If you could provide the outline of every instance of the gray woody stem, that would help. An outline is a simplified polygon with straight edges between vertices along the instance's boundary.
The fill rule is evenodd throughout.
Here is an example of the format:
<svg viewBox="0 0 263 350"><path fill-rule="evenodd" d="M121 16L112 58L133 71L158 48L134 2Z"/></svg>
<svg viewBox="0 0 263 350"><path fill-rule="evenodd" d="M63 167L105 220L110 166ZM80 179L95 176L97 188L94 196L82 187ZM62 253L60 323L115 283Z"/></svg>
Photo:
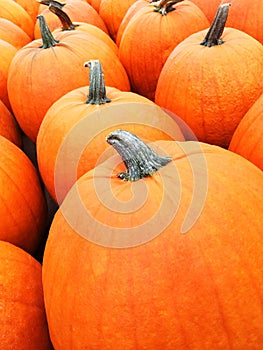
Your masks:
<svg viewBox="0 0 263 350"><path fill-rule="evenodd" d="M104 104L110 102L110 100L106 95L106 91L104 79L104 73L101 65L99 60L90 60L86 62L85 61L84 66L89 68L89 94L88 98L86 102L88 104L99 104L97 105Z"/></svg>
<svg viewBox="0 0 263 350"><path fill-rule="evenodd" d="M38 15L37 18L39 21L41 35L43 44L39 47L46 49L51 47L56 46L59 41L55 39L50 31L50 30L46 23L45 19L43 15Z"/></svg>
<svg viewBox="0 0 263 350"><path fill-rule="evenodd" d="M135 135L127 131L123 130L116 130L107 136L106 140L120 155L124 164L125 164L127 171L119 173L118 176L120 178L127 181L136 181L145 177L151 176L162 167L169 163L173 159L170 157L162 157L157 154L150 148L140 139Z"/></svg>

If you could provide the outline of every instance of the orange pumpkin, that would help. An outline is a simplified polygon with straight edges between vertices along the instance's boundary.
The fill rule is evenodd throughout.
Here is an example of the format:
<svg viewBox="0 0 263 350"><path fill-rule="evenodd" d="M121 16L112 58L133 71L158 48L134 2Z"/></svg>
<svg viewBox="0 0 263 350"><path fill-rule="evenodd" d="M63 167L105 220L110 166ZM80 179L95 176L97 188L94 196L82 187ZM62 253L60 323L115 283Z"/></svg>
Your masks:
<svg viewBox="0 0 263 350"><path fill-rule="evenodd" d="M88 3L93 7L94 7L94 8L98 13L99 11L101 0L87 0Z"/></svg>
<svg viewBox="0 0 263 350"><path fill-rule="evenodd" d="M106 33L108 33L107 28L103 20L92 6L85 1L81 0L67 0L67 2L62 6L65 13L70 17L72 21L85 22L92 24L98 27ZM44 17L51 31L61 27L61 23L57 16L53 13L47 8L40 12ZM40 28L37 22L34 29L34 38L37 39L41 38ZM52 4L52 0L44 0L40 2L47 5Z"/></svg>
<svg viewBox="0 0 263 350"><path fill-rule="evenodd" d="M203 12L206 16L210 23L212 23L213 20L217 11L219 5L227 1L225 0L190 0L199 7Z"/></svg>
<svg viewBox="0 0 263 350"><path fill-rule="evenodd" d="M101 0L99 10L99 14L104 21L108 29L110 35L113 40L115 41L117 36L118 29L121 22L126 13L129 8L136 0L128 0L124 1L120 0Z"/></svg>
<svg viewBox="0 0 263 350"><path fill-rule="evenodd" d="M193 142L160 141L150 145L162 158L153 154L133 137L124 137L127 133L122 130L111 133L107 139L122 154L123 164L119 156L114 156L81 177L72 188L55 215L50 230L43 259L43 283L45 304L51 339L56 350L66 349L120 350L149 349L153 350L196 349L257 349L263 342L263 278L262 267L263 173L252 164L236 154L215 146ZM143 178L137 181L130 181L138 176ZM161 164L160 169L149 177ZM128 166L126 173L124 163Z"/></svg>
<svg viewBox="0 0 263 350"><path fill-rule="evenodd" d="M46 218L47 213L46 202L38 175L37 171L25 153L15 145L3 136L0 136L0 186L1 190L0 207L1 218L0 223L0 240L7 241L22 248L28 252L33 253L37 250L39 244L46 229Z"/></svg>
<svg viewBox="0 0 263 350"><path fill-rule="evenodd" d="M44 116L51 105L58 99L70 90L85 85L87 81L86 69L82 64L88 59L99 58L103 64L108 66L108 70L105 74L105 80L109 86L113 86L125 90L129 90L130 86L126 71L120 62L115 52L110 49L108 45L98 38L90 34L79 31L68 31L58 32L53 36L49 30L42 15L38 15L42 26L43 39L34 40L19 50L13 59L10 68L8 76L8 92L11 105L15 116L21 128L30 139L35 142L40 125Z"/></svg>
<svg viewBox="0 0 263 350"><path fill-rule="evenodd" d="M234 133L229 146L229 150L241 155L250 161L263 170L263 141L262 137L263 133L263 94L259 98L252 106L241 120L236 129Z"/></svg>
<svg viewBox="0 0 263 350"><path fill-rule="evenodd" d="M10 43L11 44L16 48L19 49L31 41L31 39L26 33L26 32L13 22L9 20L4 18L0 18L0 39Z"/></svg>
<svg viewBox="0 0 263 350"><path fill-rule="evenodd" d="M38 135L36 145L38 164L41 175L46 187L53 198L60 203L64 198L69 189L78 178L87 171L94 168L107 148L105 138L108 132L119 126L124 126L141 137L152 141L159 139L170 139L185 140L177 123L151 101L134 93L122 91L105 85L103 77L103 72L100 62L92 59L88 64L90 68L90 86L85 86L72 90L63 96L52 105L47 112L41 124Z"/></svg>
<svg viewBox="0 0 263 350"><path fill-rule="evenodd" d="M0 135L4 136L5 137L10 141L17 145L19 147L23 146L22 145L22 138L20 129L14 117L4 103L0 100Z"/></svg>
<svg viewBox="0 0 263 350"><path fill-rule="evenodd" d="M18 49L7 41L0 39L0 98L11 111L11 107L8 94L7 84L9 69L12 61Z"/></svg>
<svg viewBox="0 0 263 350"><path fill-rule="evenodd" d="M1 349L17 349L30 350L34 349L45 350L49 350L53 349L50 341L45 312L42 284L42 267L38 261L21 249L7 242L0 241L0 265L1 287L0 299L1 309L0 315L1 331Z"/></svg>
<svg viewBox="0 0 263 350"><path fill-rule="evenodd" d="M118 48L114 41L113 41L107 33L100 28L92 24L83 22L72 22L70 18L64 10L63 12L63 7L61 8L58 4L54 3L49 6L49 10L55 14L59 19L61 23L61 28L58 28L53 31L53 34L60 31L66 31L64 30L71 31L75 30L78 31L82 31L87 32L102 40L103 42L108 44L113 51L118 55Z"/></svg>
<svg viewBox="0 0 263 350"><path fill-rule="evenodd" d="M183 1L179 0L163 0L157 3L150 3L140 9L136 16L133 16L126 27L122 35L119 47L119 57L128 74L133 91L153 100L154 98L156 86L161 70L168 56L175 46L191 34L208 27L209 23L202 11L198 7L188 0Z"/></svg>
<svg viewBox="0 0 263 350"><path fill-rule="evenodd" d="M127 25L132 18L132 17L138 13L141 8L143 8L151 2L152 1L146 0L136 0L129 8L123 17L121 22L119 25L115 41L118 47L120 44L121 38L124 31Z"/></svg>
<svg viewBox="0 0 263 350"><path fill-rule="evenodd" d="M34 22L33 20L24 8L14 1L12 0L1 0L0 13L0 18L4 18L9 20L13 22L26 32L31 39L33 38L34 30Z"/></svg>
<svg viewBox="0 0 263 350"><path fill-rule="evenodd" d="M227 148L235 129L242 118L251 106L263 92L263 46L256 40L247 34L234 28L225 27L229 8L229 4L220 5L216 19L209 30L200 31L188 37L175 48L169 56L160 74L156 90L155 103L169 110L177 115L188 124L199 140Z"/></svg>
<svg viewBox="0 0 263 350"><path fill-rule="evenodd" d="M40 4L38 1L39 0L13 0L25 9L26 11L30 16L34 22L36 21L36 17L37 17Z"/></svg>
<svg viewBox="0 0 263 350"><path fill-rule="evenodd" d="M249 2L245 0L240 0L236 1L232 1L231 11L229 15L228 22L228 26L238 29L245 32L253 37L259 41L263 44L263 33L262 29L263 25L263 2L260 0L256 0Z"/></svg>

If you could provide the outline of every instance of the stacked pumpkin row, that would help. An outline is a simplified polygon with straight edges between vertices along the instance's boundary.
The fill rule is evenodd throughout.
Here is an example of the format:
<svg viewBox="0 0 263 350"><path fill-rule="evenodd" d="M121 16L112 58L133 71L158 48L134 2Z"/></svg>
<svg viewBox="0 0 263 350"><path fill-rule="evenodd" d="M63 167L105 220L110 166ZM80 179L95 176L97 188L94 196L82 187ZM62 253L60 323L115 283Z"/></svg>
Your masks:
<svg viewBox="0 0 263 350"><path fill-rule="evenodd" d="M263 343L262 314L263 284L262 263L262 185L263 47L259 32L246 30L233 23L243 5L257 8L255 15L260 16L260 3L256 1L252 4L242 1L222 5L215 16L220 1L162 1L151 3L141 0L127 2L68 0L63 3L51 0L2 0L0 11L1 64L7 62L2 70L0 138L1 199L0 252L3 262L0 271L3 288L0 298L4 311L0 316L5 325L0 342L2 348L22 349L185 349L239 349L260 348ZM44 248L43 270L36 258L41 261ZM234 28L224 28L229 22Z"/></svg>

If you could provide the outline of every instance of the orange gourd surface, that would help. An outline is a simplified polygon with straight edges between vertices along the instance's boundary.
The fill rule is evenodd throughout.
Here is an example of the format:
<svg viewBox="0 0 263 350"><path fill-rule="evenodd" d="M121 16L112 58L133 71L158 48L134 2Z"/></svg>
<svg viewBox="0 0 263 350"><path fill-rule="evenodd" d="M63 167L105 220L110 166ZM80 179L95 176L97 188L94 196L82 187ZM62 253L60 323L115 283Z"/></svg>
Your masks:
<svg viewBox="0 0 263 350"><path fill-rule="evenodd" d="M1 0L0 13L0 18L4 18L9 20L15 23L16 24L27 33L30 38L32 39L34 34L34 23L35 23L27 11L21 6L16 2L12 0Z"/></svg>
<svg viewBox="0 0 263 350"><path fill-rule="evenodd" d="M37 250L38 246L47 227L46 223L47 213L46 202L37 171L25 153L10 141L4 137L0 135L0 186L1 190L0 205L1 220L0 221L0 240L7 241L22 248L28 252L33 253Z"/></svg>
<svg viewBox="0 0 263 350"><path fill-rule="evenodd" d="M31 39L26 33L26 32L13 22L9 20L4 18L0 18L0 39L8 42L14 46L18 49L22 47L31 41Z"/></svg>
<svg viewBox="0 0 263 350"><path fill-rule="evenodd" d="M239 154L247 159L263 170L263 110L263 96L262 94L256 102L255 102L242 119L236 129L230 142L229 149L234 152Z"/></svg>
<svg viewBox="0 0 263 350"><path fill-rule="evenodd" d="M1 289L0 298L1 310L0 314L1 332L1 338L0 343L2 349L17 349L30 350L34 349L45 350L51 350L52 346L50 341L45 312L42 283L42 267L38 261L21 249L7 242L0 241L0 271Z"/></svg>
<svg viewBox="0 0 263 350"><path fill-rule="evenodd" d="M16 3L23 7L30 16L35 23L36 20L36 16L37 16L40 4L40 1L38 0L14 0Z"/></svg>
<svg viewBox="0 0 263 350"><path fill-rule="evenodd" d="M172 157L172 161L152 175L135 182L121 180L116 175L125 168L117 155L83 175L71 189L56 214L51 226L43 261L43 285L47 316L51 338L56 350L91 348L95 350L120 350L149 349L153 350L196 349L241 349L256 348L263 343L263 316L262 303L263 295L262 254L263 186L263 174L258 168L238 155L218 147L194 142L161 141L150 145L155 151ZM152 232L157 228L155 237Z"/></svg>
<svg viewBox="0 0 263 350"><path fill-rule="evenodd" d="M245 32L253 37L263 44L263 34L262 30L263 22L263 2L260 0L255 0L251 2L244 0L240 0L236 1L231 1L231 11L229 14L227 25Z"/></svg>
<svg viewBox="0 0 263 350"><path fill-rule="evenodd" d="M22 138L20 129L14 117L10 111L2 101L0 99L0 135L4 136L5 137L19 147L23 146L22 145Z"/></svg>
<svg viewBox="0 0 263 350"><path fill-rule="evenodd" d="M9 101L7 84L9 71L10 66L13 59L18 50L15 46L4 40L0 39L0 98L11 111L10 99Z"/></svg>
<svg viewBox="0 0 263 350"><path fill-rule="evenodd" d="M104 21L108 29L110 35L113 40L116 40L118 30L121 22L126 13L129 8L136 0L128 0L124 1L120 0L101 0L99 10L99 14Z"/></svg>

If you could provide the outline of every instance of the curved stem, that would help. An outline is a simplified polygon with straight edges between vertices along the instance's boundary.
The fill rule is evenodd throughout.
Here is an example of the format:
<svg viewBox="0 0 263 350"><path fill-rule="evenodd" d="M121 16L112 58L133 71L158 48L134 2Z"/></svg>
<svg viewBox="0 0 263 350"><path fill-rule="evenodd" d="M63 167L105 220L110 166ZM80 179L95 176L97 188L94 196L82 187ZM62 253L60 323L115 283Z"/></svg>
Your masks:
<svg viewBox="0 0 263 350"><path fill-rule="evenodd" d="M226 3L219 6L215 17L210 28L209 29L204 39L200 44L205 46L210 47L223 44L223 39L222 41L221 36L224 30L228 15L230 5L232 5L230 3Z"/></svg>
<svg viewBox="0 0 263 350"><path fill-rule="evenodd" d="M97 105L104 104L110 102L110 100L106 95L106 91L104 79L104 73L101 65L99 60L90 60L86 62L85 61L84 66L89 68L89 94L88 98L86 102L88 104L99 104Z"/></svg>
<svg viewBox="0 0 263 350"><path fill-rule="evenodd" d="M120 155L127 169L127 171L119 173L118 176L120 178L127 181L136 181L145 177L151 176L162 167L169 163L173 159L170 157L163 157L158 155L151 149L140 139L135 135L127 131L123 130L116 130L107 136L106 141L112 146L113 146Z"/></svg>
<svg viewBox="0 0 263 350"><path fill-rule="evenodd" d="M46 23L44 16L40 14L40 15L36 16L39 21L41 35L43 44L39 47L44 49L55 46L60 42L54 38L49 28Z"/></svg>
<svg viewBox="0 0 263 350"><path fill-rule="evenodd" d="M158 4L154 4L154 10L155 12L159 12L163 16L170 12L175 10L175 7L172 6L176 4L177 3L184 1L182 0L160 0Z"/></svg>
<svg viewBox="0 0 263 350"><path fill-rule="evenodd" d="M52 5L56 6L62 9L62 7L66 5L66 3L62 3L55 0L41 0L39 1L37 0L39 3L47 6Z"/></svg>
<svg viewBox="0 0 263 350"><path fill-rule="evenodd" d="M72 22L70 18L62 9L63 8L59 6L53 2L54 3L50 3L49 8L49 10L57 16L61 22L62 26L62 30L73 30L79 25L72 23Z"/></svg>

